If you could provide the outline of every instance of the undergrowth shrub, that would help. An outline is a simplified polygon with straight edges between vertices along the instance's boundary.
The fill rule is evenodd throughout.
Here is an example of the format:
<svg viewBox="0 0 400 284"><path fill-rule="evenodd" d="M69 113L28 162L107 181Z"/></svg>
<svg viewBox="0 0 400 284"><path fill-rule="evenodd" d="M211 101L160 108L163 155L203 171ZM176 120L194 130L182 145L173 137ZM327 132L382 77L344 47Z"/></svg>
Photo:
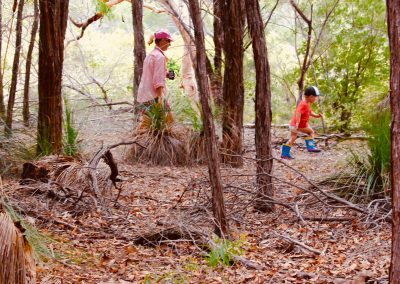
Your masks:
<svg viewBox="0 0 400 284"><path fill-rule="evenodd" d="M159 102L154 104L145 111L142 116L141 121L135 131L134 136L137 142L143 146L133 145L133 156L136 161L148 163L154 165L189 165L188 147L185 139L186 135L186 131L175 124L172 114L164 102Z"/></svg>
<svg viewBox="0 0 400 284"><path fill-rule="evenodd" d="M10 173L12 170L15 175L15 169L20 165L27 161L31 161L37 159L38 155L36 149L36 138L34 133L32 134L28 132L23 133L23 134L17 131L14 131L13 136L9 137L2 136L0 133L0 175L4 175Z"/></svg>
<svg viewBox="0 0 400 284"><path fill-rule="evenodd" d="M321 184L326 184L332 186L340 195L353 202L363 203L367 203L375 199L385 198L390 195L390 150L391 146L390 131L391 114L387 110L372 114L366 119L363 128L368 137L366 147L360 147L351 151L346 165L342 171L322 181Z"/></svg>
<svg viewBox="0 0 400 284"><path fill-rule="evenodd" d="M23 234L28 241L32 248L36 261L44 261L51 258L55 257L54 253L52 253L48 247L53 241L48 237L39 232L35 226L30 223L17 212L6 200L2 199L0 202L0 207L2 206L9 215L13 221L18 223L23 229Z"/></svg>
<svg viewBox="0 0 400 284"><path fill-rule="evenodd" d="M232 266L235 262L235 257L242 255L244 251L243 247L244 241L242 238L238 240L231 241L226 239L216 238L213 243L210 247L210 252L205 258L209 266L216 267L220 265L225 266Z"/></svg>

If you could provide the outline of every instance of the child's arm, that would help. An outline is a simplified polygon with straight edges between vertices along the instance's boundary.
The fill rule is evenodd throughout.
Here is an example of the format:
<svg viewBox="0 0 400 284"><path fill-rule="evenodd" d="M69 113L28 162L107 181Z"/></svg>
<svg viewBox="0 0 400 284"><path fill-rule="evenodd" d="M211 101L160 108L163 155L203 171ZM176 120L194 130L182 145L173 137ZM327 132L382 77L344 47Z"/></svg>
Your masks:
<svg viewBox="0 0 400 284"><path fill-rule="evenodd" d="M296 111L295 113L295 117L296 121L295 119L296 124L296 128L298 128L300 123L301 113L302 112Z"/></svg>
<svg viewBox="0 0 400 284"><path fill-rule="evenodd" d="M318 118L322 118L323 116L321 113L317 114L313 112L312 111L310 115L313 117Z"/></svg>

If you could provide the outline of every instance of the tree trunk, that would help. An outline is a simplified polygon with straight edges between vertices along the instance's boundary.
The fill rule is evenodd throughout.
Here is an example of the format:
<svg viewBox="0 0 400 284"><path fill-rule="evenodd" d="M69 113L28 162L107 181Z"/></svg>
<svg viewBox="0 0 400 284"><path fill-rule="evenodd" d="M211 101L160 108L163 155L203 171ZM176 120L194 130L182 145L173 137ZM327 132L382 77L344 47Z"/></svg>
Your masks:
<svg viewBox="0 0 400 284"><path fill-rule="evenodd" d="M136 102L137 97L137 93L141 78L142 74L143 67L143 63L146 55L144 35L143 28L143 0L134 0L136 1L131 1L132 5L132 18L134 37L134 70L133 87L133 91L134 101Z"/></svg>
<svg viewBox="0 0 400 284"><path fill-rule="evenodd" d="M223 35L224 37L221 18L222 16L222 8L220 0L213 0L213 9L214 19L213 23L214 33L213 37L215 54L214 55L214 72L212 80L211 85L213 92L214 99L218 106L223 107L222 88L222 57Z"/></svg>
<svg viewBox="0 0 400 284"><path fill-rule="evenodd" d="M179 30L181 35L184 42L184 53L182 57L181 72L181 79L182 77L181 85L183 89L185 94L189 97L192 107L196 110L198 101L199 101L198 90L194 74L195 63L196 49L194 42L194 38L191 36L189 28L190 24L188 12L186 6L183 2L177 6L176 1L168 0L161 0L161 2L171 15L172 19Z"/></svg>
<svg viewBox="0 0 400 284"><path fill-rule="evenodd" d="M390 45L390 64L391 68L390 85L390 102L392 115L391 130L391 175L393 220L392 229L392 250L389 282L395 284L400 282L400 4L398 0L387 0L389 45Z"/></svg>
<svg viewBox="0 0 400 284"><path fill-rule="evenodd" d="M69 0L40 0L40 29L39 52L39 103L38 126L37 149L39 153L47 154L52 153L60 153L62 149L62 100L61 93L62 71L64 55L64 41L67 24Z"/></svg>
<svg viewBox="0 0 400 284"><path fill-rule="evenodd" d="M22 38L22 21L23 11L25 0L20 0L18 4L17 18L16 27L16 36L15 51L12 70L12 76L9 96L7 108L6 124L5 129L5 133L10 136L12 129L13 111L14 107L18 77L20 55L21 51L22 43L21 44Z"/></svg>
<svg viewBox="0 0 400 284"><path fill-rule="evenodd" d="M2 0L0 0L0 119L4 119L5 111L4 99L3 84L3 80L2 53L2 35L3 31L2 18Z"/></svg>
<svg viewBox="0 0 400 284"><path fill-rule="evenodd" d="M252 44L256 71L256 103L255 107L256 119L255 126L256 130L255 137L257 165L257 185L259 194L256 205L256 208L264 212L269 212L273 211L273 204L268 202L265 196L273 197L273 189L271 173L273 165L271 143L271 123L272 119L271 104L271 93L270 70L264 31L264 27L260 10L259 3L257 0L245 0L246 6L247 20L252 40Z"/></svg>
<svg viewBox="0 0 400 284"><path fill-rule="evenodd" d="M310 49L311 45L312 29L313 31L312 24L312 5L311 8L311 17L309 18L305 15L295 3L293 0L290 1L295 10L299 15L305 22L306 23L308 28L306 45L306 49L302 65L300 71L300 77L297 82L299 91L297 101L296 103L298 106L302 99L302 95L304 90L304 85L306 74L310 65Z"/></svg>
<svg viewBox="0 0 400 284"><path fill-rule="evenodd" d="M189 0L189 8L194 27L196 48L196 62L197 60L195 71L200 94L200 98L203 111L203 122L206 139L208 156L208 165L209 173L212 189L212 193L213 213L215 221L215 232L217 235L227 237L229 232L228 225L226 220L221 176L220 171L220 163L218 155L214 124L213 119L211 114L210 99L208 80L206 68L206 52L205 48L203 27L201 19L199 4L197 0Z"/></svg>
<svg viewBox="0 0 400 284"><path fill-rule="evenodd" d="M29 102L30 94L29 96L30 86L30 73L32 62L32 55L35 43L35 41L38 29L39 19L39 13L38 0L34 0L34 19L31 32L31 36L27 55L26 64L26 69L24 86L23 109L23 118L24 124L25 126L29 126L30 111L29 110Z"/></svg>
<svg viewBox="0 0 400 284"><path fill-rule="evenodd" d="M239 167L243 165L242 154L242 139L243 119L244 97L243 68L243 58L244 54L243 47L243 22L241 0L224 0L222 18L224 28L224 44L223 44L225 59L225 67L223 87L223 96L224 104L222 128L223 128L223 142L222 146L224 150L223 161L235 167Z"/></svg>

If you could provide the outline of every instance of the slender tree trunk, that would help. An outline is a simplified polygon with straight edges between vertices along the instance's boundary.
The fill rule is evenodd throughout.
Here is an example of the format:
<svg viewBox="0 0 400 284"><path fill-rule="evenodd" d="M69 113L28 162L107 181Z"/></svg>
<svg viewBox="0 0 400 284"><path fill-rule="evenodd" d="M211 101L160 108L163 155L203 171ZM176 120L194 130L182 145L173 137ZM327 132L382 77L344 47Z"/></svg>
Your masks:
<svg viewBox="0 0 400 284"><path fill-rule="evenodd" d="M3 84L3 73L2 68L3 70L2 63L2 35L3 31L2 10L2 0L0 0L0 119L4 119L5 111L4 99Z"/></svg>
<svg viewBox="0 0 400 284"><path fill-rule="evenodd" d="M393 221L392 228L392 250L390 272L390 283L395 284L400 283L400 2L397 0L387 0L388 28L390 51L390 63L391 67L390 86L390 102L392 115L391 130L391 173Z"/></svg>
<svg viewBox="0 0 400 284"><path fill-rule="evenodd" d="M224 31L224 44L223 44L225 59L225 67L223 87L223 94L224 106L222 127L223 129L223 146L224 150L223 161L235 167L239 167L243 165L242 152L242 139L243 119L244 97L243 66L243 58L244 54L243 47L243 31L244 27L241 0L224 0L222 16Z"/></svg>
<svg viewBox="0 0 400 284"><path fill-rule="evenodd" d="M213 92L214 99L219 107L223 107L222 88L222 53L223 39L224 33L223 35L222 20L222 6L220 0L213 0L213 9L214 19L213 23L214 33L213 37L215 54L214 57L214 72L211 84Z"/></svg>
<svg viewBox="0 0 400 284"><path fill-rule="evenodd" d="M34 0L34 19L31 32L31 36L27 55L26 64L26 69L24 86L23 109L23 118L24 124L25 126L29 126L30 111L29 108L29 102L30 94L29 96L30 86L30 80L32 60L32 55L35 43L35 41L38 29L39 19L39 13L38 0Z"/></svg>
<svg viewBox="0 0 400 284"><path fill-rule="evenodd" d="M133 91L134 101L136 102L137 97L137 93L141 78L142 74L143 67L143 63L146 55L145 46L144 34L143 29L143 0L134 0L136 1L131 1L132 5L132 18L134 37L134 70L133 87Z"/></svg>
<svg viewBox="0 0 400 284"><path fill-rule="evenodd" d="M300 77L297 82L299 90L298 96L296 104L298 105L301 102L304 89L304 85L306 74L310 65L310 50L311 46L312 28L312 5L311 8L311 17L309 18L303 13L294 1L295 0L290 1L295 10L304 21L307 25L308 28L306 45L306 49L302 65L300 71Z"/></svg>
<svg viewBox="0 0 400 284"><path fill-rule="evenodd" d="M5 129L6 134L10 135L12 130L13 112L15 101L17 82L18 81L19 65L20 56L22 44L22 21L23 11L25 0L20 0L18 4L17 18L16 27L16 36L15 51L13 64L12 71L12 76L9 96L7 108L6 124Z"/></svg>
<svg viewBox="0 0 400 284"><path fill-rule="evenodd" d="M273 188L271 174L273 165L271 143L271 123L272 119L271 104L271 94L270 69L268 59L267 47L265 39L264 27L258 0L245 0L248 26L251 34L253 51L256 70L256 103L255 107L256 119L255 125L256 130L255 137L257 165L257 185L259 194L258 199L256 204L256 208L264 212L269 212L273 211L273 204L268 201L265 196L273 197Z"/></svg>
<svg viewBox="0 0 400 284"><path fill-rule="evenodd" d="M192 106L196 111L197 107L197 103L199 102L198 89L195 78L194 71L196 60L195 58L196 54L196 48L194 43L194 39L190 33L190 20L187 8L184 2L177 5L175 0L161 0L160 1L169 13L172 15L172 19L179 30L181 35L184 42L184 53L182 57L181 72L181 85L185 93L189 98L191 102Z"/></svg>
<svg viewBox="0 0 400 284"><path fill-rule="evenodd" d="M62 99L61 95L62 79L62 71L64 56L64 41L67 24L69 0L40 0L40 29L39 52L39 104L37 148L38 152L46 154L53 153L60 153L62 149Z"/></svg>
<svg viewBox="0 0 400 284"><path fill-rule="evenodd" d="M213 213L215 221L215 231L218 236L228 236L229 230L225 215L225 212L222 183L220 171L220 164L218 156L216 136L215 135L215 129L210 106L210 96L206 66L206 58L203 27L201 19L200 10L198 0L189 0L189 8L194 27L196 47L196 58L197 62L195 70L197 82L199 87L200 96L203 112L203 122L206 139L208 156L208 167L212 190Z"/></svg>

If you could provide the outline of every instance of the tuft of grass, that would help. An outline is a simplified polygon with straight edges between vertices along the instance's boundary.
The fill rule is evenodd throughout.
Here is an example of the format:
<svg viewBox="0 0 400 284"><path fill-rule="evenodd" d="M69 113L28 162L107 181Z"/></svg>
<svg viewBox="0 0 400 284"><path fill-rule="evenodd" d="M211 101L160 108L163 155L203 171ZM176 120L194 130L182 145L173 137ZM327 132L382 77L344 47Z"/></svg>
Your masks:
<svg viewBox="0 0 400 284"><path fill-rule="evenodd" d="M384 111L370 115L362 127L368 136L368 141L366 149L361 147L351 150L350 154L348 158L347 164L341 172L324 180L319 184L327 184L332 186L343 197L353 202L363 203L367 203L375 199L390 197L390 150L391 146L390 131L390 126L391 116L389 111Z"/></svg>
<svg viewBox="0 0 400 284"><path fill-rule="evenodd" d="M135 138L143 147L136 145L133 146L133 156L136 161L148 163L155 165L185 165L189 164L188 147L185 135L175 124L172 114L163 102L159 102L150 107L142 116L141 122L135 132Z"/></svg>
<svg viewBox="0 0 400 284"><path fill-rule="evenodd" d="M35 134L29 133L25 133L21 134L17 132L14 132L14 135L10 137L5 137L0 134L0 175L6 174L12 169L17 167L27 161L31 161L37 159L38 157L36 149L36 139Z"/></svg>
<svg viewBox="0 0 400 284"><path fill-rule="evenodd" d="M50 251L48 247L51 242L54 242L49 237L45 236L38 231L35 227L24 219L9 203L2 199L0 203L11 218L15 222L19 222L25 231L23 233L29 243L32 247L36 261L44 261L47 259L53 258L55 257L54 253Z"/></svg>
<svg viewBox="0 0 400 284"><path fill-rule="evenodd" d="M73 112L69 105L67 100L65 98L64 102L65 108L64 130L64 153L68 156L70 156L75 157L79 155L78 139L79 131L74 125L74 121Z"/></svg>
<svg viewBox="0 0 400 284"><path fill-rule="evenodd" d="M216 267L220 265L225 266L232 266L235 262L235 257L242 255L244 251L242 248L244 241L243 239L236 240L232 241L226 239L216 238L213 243L210 247L210 252L205 258L209 266Z"/></svg>

